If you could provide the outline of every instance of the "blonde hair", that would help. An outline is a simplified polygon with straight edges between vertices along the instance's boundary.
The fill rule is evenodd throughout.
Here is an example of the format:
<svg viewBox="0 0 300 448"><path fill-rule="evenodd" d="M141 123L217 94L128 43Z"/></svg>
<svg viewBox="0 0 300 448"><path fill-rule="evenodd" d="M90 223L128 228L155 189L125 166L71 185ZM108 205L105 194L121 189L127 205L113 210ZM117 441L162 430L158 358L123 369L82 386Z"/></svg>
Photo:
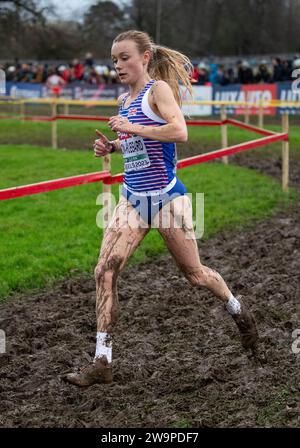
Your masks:
<svg viewBox="0 0 300 448"><path fill-rule="evenodd" d="M151 51L151 58L148 67L149 76L156 80L163 80L168 83L172 90L177 103L181 106L182 102L180 92L179 82L181 82L187 89L191 96L193 96L192 91L191 76L193 69L193 65L188 57L178 51L171 49L167 47L155 44L147 33L145 32L134 30L128 30L120 34L114 39L113 44L125 40L132 40L135 42L140 53L147 51Z"/></svg>

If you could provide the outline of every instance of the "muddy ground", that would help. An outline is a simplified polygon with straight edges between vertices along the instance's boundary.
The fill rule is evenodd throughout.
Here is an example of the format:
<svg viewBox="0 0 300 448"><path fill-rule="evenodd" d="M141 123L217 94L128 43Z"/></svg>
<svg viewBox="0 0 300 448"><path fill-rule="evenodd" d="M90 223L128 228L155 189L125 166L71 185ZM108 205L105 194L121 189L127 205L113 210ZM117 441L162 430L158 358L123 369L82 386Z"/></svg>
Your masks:
<svg viewBox="0 0 300 448"><path fill-rule="evenodd" d="M95 298L93 277L62 281L54 288L15 300L0 307L0 328L6 330L8 357L0 357L0 427L259 427L300 426L300 355L292 352L292 331L300 326L299 310L300 294L300 208L298 203L289 209L242 231L224 232L208 241L199 243L201 262L219 271L235 294L244 294L256 317L260 335L261 362L254 361L241 347L235 324L209 291L190 287L168 254L143 265L125 268L118 281L121 314L115 334L113 354L114 382L110 385L95 385L87 389L79 389L62 381L61 376L91 360L94 353L95 331L94 305ZM280 178L280 161L275 157L264 160L240 154L234 157L235 162L260 170L267 174ZM300 186L300 161L291 164L292 185Z"/></svg>

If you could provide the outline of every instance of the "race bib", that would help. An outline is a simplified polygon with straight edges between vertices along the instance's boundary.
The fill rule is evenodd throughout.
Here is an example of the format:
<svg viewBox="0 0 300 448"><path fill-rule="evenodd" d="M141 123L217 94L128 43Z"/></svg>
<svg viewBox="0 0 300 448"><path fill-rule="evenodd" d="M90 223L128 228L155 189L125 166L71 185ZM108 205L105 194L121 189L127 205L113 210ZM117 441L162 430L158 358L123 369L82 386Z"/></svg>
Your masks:
<svg viewBox="0 0 300 448"><path fill-rule="evenodd" d="M144 139L140 136L135 135L128 138L120 140L122 152L124 157L124 164L125 172L133 171L137 171L143 169L151 165L149 158L146 147L143 140Z"/></svg>

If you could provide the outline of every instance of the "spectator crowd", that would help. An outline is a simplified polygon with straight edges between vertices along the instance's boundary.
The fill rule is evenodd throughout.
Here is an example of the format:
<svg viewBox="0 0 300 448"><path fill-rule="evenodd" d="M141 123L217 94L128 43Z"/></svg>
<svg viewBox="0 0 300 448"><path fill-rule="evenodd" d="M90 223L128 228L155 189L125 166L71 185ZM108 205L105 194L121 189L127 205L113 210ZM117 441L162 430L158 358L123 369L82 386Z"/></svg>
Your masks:
<svg viewBox="0 0 300 448"><path fill-rule="evenodd" d="M118 83L117 74L113 67L106 65L95 64L93 59L92 54L88 53L83 63L76 59L69 63L55 65L46 63L40 64L31 62L27 63L20 63L16 60L14 64L6 63L0 66L0 68L6 72L6 81L33 83L47 83L47 80L52 79L55 75L57 84L63 85L76 82L86 83L94 85L101 84L111 84Z"/></svg>
<svg viewBox="0 0 300 448"><path fill-rule="evenodd" d="M282 60L278 57L274 57L268 62L267 60L255 61L250 62L246 60L239 60L234 64L226 65L211 63L207 64L202 62L194 66L193 79L193 83L197 85L204 85L209 82L209 83L222 85L237 84L275 83L279 82L290 81L294 79L292 76L295 69L300 68L300 57L296 57L292 60Z"/></svg>
<svg viewBox="0 0 300 448"><path fill-rule="evenodd" d="M14 64L7 63L0 65L0 69L4 70L6 74L6 81L34 83L53 83L60 86L76 82L85 83L94 85L103 84L113 84L118 83L118 77L116 71L112 66L104 64L102 65L95 63L92 54L88 52L83 63L76 59L69 63L59 64L20 63L16 60ZM192 82L196 85L204 85L208 83L223 85L235 84L273 83L293 80L292 73L296 68L300 68L300 56L290 60L282 60L276 56L271 59L258 61L239 60L235 63L223 65L212 62L195 62L192 78Z"/></svg>

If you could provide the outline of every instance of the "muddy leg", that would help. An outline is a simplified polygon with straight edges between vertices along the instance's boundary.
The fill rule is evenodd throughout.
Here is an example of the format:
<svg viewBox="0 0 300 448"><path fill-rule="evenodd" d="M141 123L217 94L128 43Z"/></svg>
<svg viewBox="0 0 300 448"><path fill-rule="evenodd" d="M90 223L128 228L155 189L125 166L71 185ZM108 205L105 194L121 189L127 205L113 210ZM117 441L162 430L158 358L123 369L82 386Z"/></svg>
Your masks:
<svg viewBox="0 0 300 448"><path fill-rule="evenodd" d="M111 341L113 329L117 321L118 313L117 277L124 266L126 261L134 251L149 230L149 227L142 227L138 225L137 213L126 199L122 196L115 210L112 218L105 231L101 247L99 259L95 269L96 291L96 302L97 336L96 351L94 362L81 370L79 373L71 373L65 376L65 380L77 386L86 387L96 383L112 383L112 341ZM131 220L129 226L126 218L131 211L136 219Z"/></svg>
<svg viewBox="0 0 300 448"><path fill-rule="evenodd" d="M254 318L243 301L240 296L234 297L220 274L214 270L201 264L197 245L193 229L192 216L192 209L190 201L187 196L181 196L176 198L166 205L157 216L156 225L175 261L185 276L193 286L204 286L225 303L228 311L234 320L240 332L243 347L254 349L258 340L258 335ZM163 217L165 208L166 216L169 216L170 226L163 226L164 221L168 221Z"/></svg>
<svg viewBox="0 0 300 448"><path fill-rule="evenodd" d="M201 263L197 244L193 228L192 219L192 210L190 200L187 196L179 196L173 200L162 209L156 219L156 225L168 248L178 266L190 283L194 286L203 286L209 289L215 295L223 301L227 301L231 294L230 290L219 273ZM170 225L166 228L158 224L158 219L162 225L163 220L163 213L170 213Z"/></svg>
<svg viewBox="0 0 300 448"><path fill-rule="evenodd" d="M149 231L150 227L142 228L138 226L138 220L131 221L129 226L124 220L126 213L136 213L131 204L122 197L117 205L111 220L105 232L97 265L95 269L96 291L96 307L97 331L111 333L117 320L118 314L117 279L127 260L132 254L144 237Z"/></svg>

